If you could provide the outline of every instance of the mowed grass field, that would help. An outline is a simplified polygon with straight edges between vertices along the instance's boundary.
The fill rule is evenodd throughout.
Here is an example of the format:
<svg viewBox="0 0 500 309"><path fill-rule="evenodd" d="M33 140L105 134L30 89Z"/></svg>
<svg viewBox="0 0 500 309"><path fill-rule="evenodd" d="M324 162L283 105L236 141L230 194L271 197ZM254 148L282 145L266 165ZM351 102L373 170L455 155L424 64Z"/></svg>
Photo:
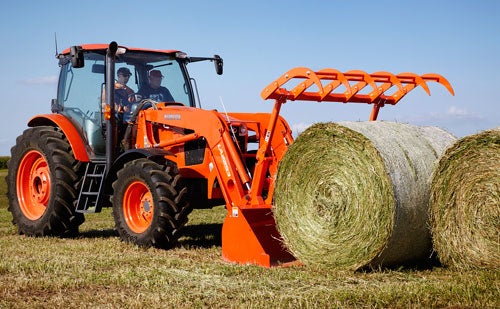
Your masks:
<svg viewBox="0 0 500 309"><path fill-rule="evenodd" d="M225 308L334 308L338 307L421 308L500 308L500 292L499 271L472 271L460 272L436 266L425 269L399 269L364 272L351 272L323 269L316 269L306 266L266 269L256 266L236 265L222 261L220 232L226 209L220 206L210 210L197 210L192 213L189 224L177 247L171 250L143 249L120 241L113 229L113 221L110 209L105 209L102 213L87 215L78 237L69 239L51 238L34 238L17 235L16 227L12 225L7 203L5 178L6 170L0 170L0 308Z"/></svg>

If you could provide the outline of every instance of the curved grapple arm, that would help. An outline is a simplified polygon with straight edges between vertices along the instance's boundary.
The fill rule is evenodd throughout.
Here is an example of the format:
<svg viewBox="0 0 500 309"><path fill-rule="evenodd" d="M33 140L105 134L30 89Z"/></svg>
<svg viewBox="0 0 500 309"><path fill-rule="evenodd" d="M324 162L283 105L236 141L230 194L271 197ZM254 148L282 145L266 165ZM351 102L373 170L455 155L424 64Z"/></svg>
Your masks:
<svg viewBox="0 0 500 309"><path fill-rule="evenodd" d="M387 104L395 105L409 92L420 85L430 96L430 92L427 82L431 81L442 84L453 96L455 92L447 79L440 75L432 73L421 75L410 73L401 73L396 75L388 72L382 71L369 74L360 70L353 70L345 72L330 68L324 69L316 72L304 67L298 67L288 71L266 87L261 93L262 99L274 99L283 103L288 100L295 101L295 100L325 102L359 103L374 104L369 120L376 120L380 108ZM289 89L283 87L286 83Z"/></svg>

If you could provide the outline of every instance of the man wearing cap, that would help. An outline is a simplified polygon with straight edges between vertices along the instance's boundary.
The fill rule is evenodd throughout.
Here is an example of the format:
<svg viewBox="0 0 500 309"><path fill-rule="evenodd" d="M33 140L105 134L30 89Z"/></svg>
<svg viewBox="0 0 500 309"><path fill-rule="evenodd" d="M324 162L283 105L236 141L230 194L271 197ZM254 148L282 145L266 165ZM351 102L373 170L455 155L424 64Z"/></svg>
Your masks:
<svg viewBox="0 0 500 309"><path fill-rule="evenodd" d="M117 70L117 80L115 83L115 102L117 106L117 111L120 112L128 111L130 103L134 101L134 92L131 88L126 85L129 80L130 76L132 75L129 69L125 67L123 67Z"/></svg>
<svg viewBox="0 0 500 309"><path fill-rule="evenodd" d="M165 87L161 86L161 84L163 77L161 71L157 70L151 70L149 73L149 84L143 86L140 90L139 88L138 94L144 98L151 99L160 102L173 102L175 101L172 96L169 90Z"/></svg>

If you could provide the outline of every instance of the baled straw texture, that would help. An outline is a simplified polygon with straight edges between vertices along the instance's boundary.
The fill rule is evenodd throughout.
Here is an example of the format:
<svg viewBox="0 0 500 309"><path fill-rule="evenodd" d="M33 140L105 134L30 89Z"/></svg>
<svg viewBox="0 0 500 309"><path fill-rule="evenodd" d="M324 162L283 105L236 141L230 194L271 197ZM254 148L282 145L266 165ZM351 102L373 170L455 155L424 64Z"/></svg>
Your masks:
<svg viewBox="0 0 500 309"><path fill-rule="evenodd" d="M496 269L500 268L500 127L462 138L446 151L440 160L432 178L430 207L431 217L431 226L434 248L440 260L444 265L460 269L468 269L483 268Z"/></svg>
<svg viewBox="0 0 500 309"><path fill-rule="evenodd" d="M404 124L385 122L345 122L340 124L326 123L313 125L303 132L291 146L279 166L275 192L274 213L278 229L284 240L285 246L300 260L306 264L323 267L355 270L363 266L378 267L410 263L430 256L432 249L428 220L429 181L433 164L445 148L442 144L450 145L455 139L452 135L438 128L421 128Z"/></svg>

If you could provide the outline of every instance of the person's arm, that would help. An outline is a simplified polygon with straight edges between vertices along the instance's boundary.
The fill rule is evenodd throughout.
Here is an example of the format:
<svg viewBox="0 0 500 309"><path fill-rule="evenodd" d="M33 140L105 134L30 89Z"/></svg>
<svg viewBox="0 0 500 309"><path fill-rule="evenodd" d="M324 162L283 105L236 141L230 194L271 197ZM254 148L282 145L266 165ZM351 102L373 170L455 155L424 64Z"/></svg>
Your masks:
<svg viewBox="0 0 500 309"><path fill-rule="evenodd" d="M115 101L115 108L117 112L123 112L124 105L126 105L128 101L128 95L125 89L121 88L118 88L118 90L115 86L115 97L114 95Z"/></svg>
<svg viewBox="0 0 500 309"><path fill-rule="evenodd" d="M169 90L165 87L162 87L164 100L166 102L175 102L175 101Z"/></svg>

